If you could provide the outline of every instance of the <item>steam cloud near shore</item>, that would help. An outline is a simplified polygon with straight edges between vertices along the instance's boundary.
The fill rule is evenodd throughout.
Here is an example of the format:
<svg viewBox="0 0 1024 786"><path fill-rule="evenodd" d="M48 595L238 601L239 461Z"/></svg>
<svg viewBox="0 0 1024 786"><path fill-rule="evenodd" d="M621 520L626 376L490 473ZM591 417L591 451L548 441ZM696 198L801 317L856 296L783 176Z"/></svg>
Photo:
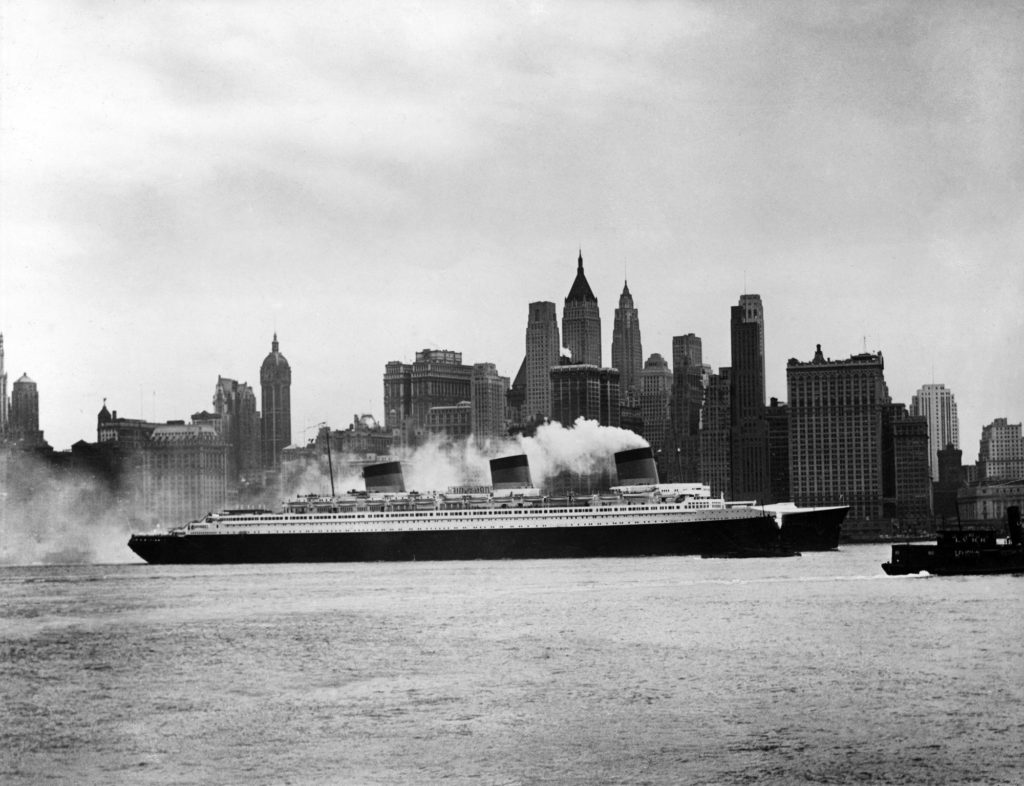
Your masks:
<svg viewBox="0 0 1024 786"><path fill-rule="evenodd" d="M57 472L46 464L28 456L18 456L17 485L0 474L0 565L17 565L138 561L126 545L136 513L125 500L132 496L124 492L117 498L105 484L82 473ZM540 487L553 475L566 470L582 474L605 470L614 473L613 454L619 451L648 445L644 439L629 430L603 426L581 418L569 429L556 422L540 425L534 436L495 441L481 450L470 442L455 445L434 439L402 456L406 488L423 491L440 490L455 486L490 485L489 459L502 456L527 454L534 485ZM300 493L330 493L330 476L312 466L296 477L281 493L285 497ZM334 486L338 493L364 487L360 472L339 456L335 466Z"/></svg>

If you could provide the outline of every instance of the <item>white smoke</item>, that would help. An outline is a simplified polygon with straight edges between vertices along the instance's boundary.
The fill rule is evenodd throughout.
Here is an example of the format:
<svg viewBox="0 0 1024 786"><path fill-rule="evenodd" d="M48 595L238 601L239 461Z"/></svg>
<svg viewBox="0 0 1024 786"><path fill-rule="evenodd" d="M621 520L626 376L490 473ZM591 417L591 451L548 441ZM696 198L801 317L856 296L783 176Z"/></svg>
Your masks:
<svg viewBox="0 0 1024 786"><path fill-rule="evenodd" d="M615 427L603 426L596 421L579 417L570 429L557 422L549 422L538 427L533 437L518 437L519 451L527 455L534 485L540 486L557 473L567 470L581 475L604 471L614 474L614 454L619 451L648 446L648 442L632 431Z"/></svg>
<svg viewBox="0 0 1024 786"><path fill-rule="evenodd" d="M77 471L57 471L29 454L13 453L8 456L6 471L0 471L0 564L11 565L124 562L137 560L127 546L131 526L126 505L118 501L105 484Z"/></svg>

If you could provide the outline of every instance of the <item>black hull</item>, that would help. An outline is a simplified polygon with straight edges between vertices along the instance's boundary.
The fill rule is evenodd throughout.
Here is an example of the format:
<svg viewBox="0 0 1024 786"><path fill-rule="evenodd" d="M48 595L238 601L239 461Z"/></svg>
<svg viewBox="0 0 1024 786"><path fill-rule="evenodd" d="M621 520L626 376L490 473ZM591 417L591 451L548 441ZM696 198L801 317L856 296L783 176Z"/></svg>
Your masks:
<svg viewBox="0 0 1024 786"><path fill-rule="evenodd" d="M971 575L1024 574L1024 549L1012 546L1005 546L968 552L942 549L932 545L894 545L892 560L881 565L887 575L906 575L924 572L937 576Z"/></svg>
<svg viewBox="0 0 1024 786"><path fill-rule="evenodd" d="M686 555L783 555L789 552L781 548L778 527L771 516L668 524L443 530L414 530L395 532L372 532L277 534L132 535L128 545L135 553L151 564L220 564L245 563L410 561L417 560L473 560L623 557Z"/></svg>
<svg viewBox="0 0 1024 786"><path fill-rule="evenodd" d="M838 549L841 527L850 507L835 507L782 513L781 541L783 548L798 551L821 551Z"/></svg>

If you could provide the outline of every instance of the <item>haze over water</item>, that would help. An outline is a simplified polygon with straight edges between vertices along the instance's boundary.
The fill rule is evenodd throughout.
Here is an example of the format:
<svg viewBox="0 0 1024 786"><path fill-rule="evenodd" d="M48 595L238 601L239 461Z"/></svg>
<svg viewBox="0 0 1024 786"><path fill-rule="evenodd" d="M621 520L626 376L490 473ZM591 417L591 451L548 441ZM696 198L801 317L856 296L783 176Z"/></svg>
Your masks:
<svg viewBox="0 0 1024 786"><path fill-rule="evenodd" d="M6 710L0 718L0 779L5 783L625 783L1015 783L1024 757L1022 577L952 578L885 578L880 568L887 546L850 546L836 552L773 560L650 559L216 567L123 565L0 568L0 677Z"/></svg>

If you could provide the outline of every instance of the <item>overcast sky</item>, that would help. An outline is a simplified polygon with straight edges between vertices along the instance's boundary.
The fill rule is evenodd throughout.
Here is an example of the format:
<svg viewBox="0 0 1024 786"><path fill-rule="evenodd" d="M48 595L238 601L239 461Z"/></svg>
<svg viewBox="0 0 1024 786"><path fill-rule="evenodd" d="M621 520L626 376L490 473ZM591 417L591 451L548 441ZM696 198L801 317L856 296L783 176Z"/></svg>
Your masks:
<svg viewBox="0 0 1024 786"><path fill-rule="evenodd" d="M745 291L763 298L768 395L786 399L785 360L812 358L817 342L833 360L863 351L883 351L890 394L906 404L922 383L944 382L957 397L965 462L975 460L981 427L996 418L1024 419L1024 111L1024 7L1015 2L778 2L436 3L58 2L0 0L0 317L10 384L26 371L39 385L41 428L57 450L96 436L94 419L104 400L122 416L183 420L210 405L218 374L254 385L275 330L292 369L293 440L304 443L319 421L343 429L357 412L383 417L383 365L427 347L462 351L465 363L490 361L511 378L522 361L529 301L563 301L574 278L578 248L601 308L605 363L609 365L613 314L626 276L640 314L644 354L671 355L671 336L696 332L712 367L729 366L729 309Z"/></svg>

